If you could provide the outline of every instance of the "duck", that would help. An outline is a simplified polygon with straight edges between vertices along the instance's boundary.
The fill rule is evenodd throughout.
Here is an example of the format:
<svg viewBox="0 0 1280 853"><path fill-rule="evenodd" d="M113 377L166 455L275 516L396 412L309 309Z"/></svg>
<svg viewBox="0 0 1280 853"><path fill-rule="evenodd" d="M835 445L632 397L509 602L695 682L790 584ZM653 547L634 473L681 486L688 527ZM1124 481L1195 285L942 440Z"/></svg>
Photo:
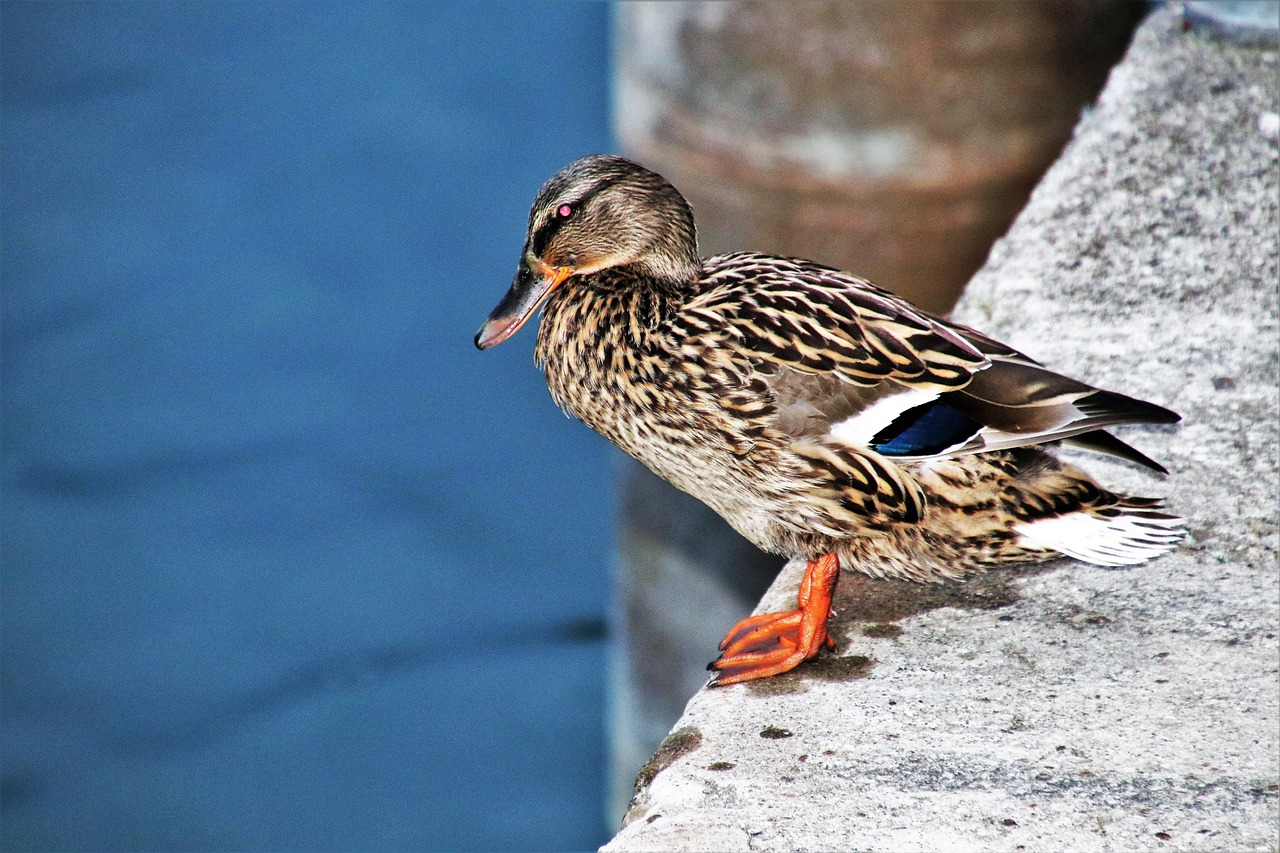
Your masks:
<svg viewBox="0 0 1280 853"><path fill-rule="evenodd" d="M744 537L766 552L806 562L794 609L748 617L729 630L710 669L709 686L724 686L787 673L835 645L828 633L833 594L842 569L881 578L941 583L999 567L1066 557L1104 566L1136 565L1170 551L1185 537L1185 521L1165 511L1160 500L1114 493L1054 452L1063 445L1116 457L1163 475L1166 469L1107 430L1122 425L1176 423L1180 416L1165 408L1064 376L973 328L932 315L855 275L810 261L753 251L700 257L692 206L668 180L637 162L613 155L592 155L573 161L551 177L535 196L514 281L478 331L474 344L483 351L509 339L541 308L534 354L555 403L676 487L707 504Z"/></svg>

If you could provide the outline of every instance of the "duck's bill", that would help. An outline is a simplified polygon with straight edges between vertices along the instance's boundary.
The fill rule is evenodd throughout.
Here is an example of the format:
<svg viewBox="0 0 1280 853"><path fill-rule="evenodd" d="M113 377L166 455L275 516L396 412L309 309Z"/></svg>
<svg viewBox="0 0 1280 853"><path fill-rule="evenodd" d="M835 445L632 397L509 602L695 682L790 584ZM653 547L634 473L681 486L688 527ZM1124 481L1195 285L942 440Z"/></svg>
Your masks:
<svg viewBox="0 0 1280 853"><path fill-rule="evenodd" d="M476 335L475 344L478 349L484 350L501 343L516 333L535 312L555 288L571 275L572 269L568 267L546 270L546 276L533 272L526 263L522 263L516 277L507 293L493 310Z"/></svg>

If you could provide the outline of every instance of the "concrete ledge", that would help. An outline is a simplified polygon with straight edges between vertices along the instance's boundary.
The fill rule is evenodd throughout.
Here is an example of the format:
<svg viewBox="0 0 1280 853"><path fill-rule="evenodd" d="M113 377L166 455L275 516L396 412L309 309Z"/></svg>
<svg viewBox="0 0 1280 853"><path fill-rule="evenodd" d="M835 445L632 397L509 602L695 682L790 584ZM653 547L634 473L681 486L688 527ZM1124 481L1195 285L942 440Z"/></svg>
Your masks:
<svg viewBox="0 0 1280 853"><path fill-rule="evenodd" d="M1172 407L1185 417L1178 429L1128 430L1124 436L1172 469L1164 482L1117 462L1074 456L1108 486L1142 495L1161 495L1190 521L1191 537L1176 553L1130 570L1108 570L1064 560L1032 571L993 574L965 584L924 587L845 576L840 583L834 632L840 652L763 683L700 691L640 779L626 824L605 850L1102 850L1119 849L1274 850L1280 838L1280 580L1277 576L1278 435L1277 414L1279 184L1276 50L1239 47L1185 33L1173 13L1161 9L1144 24L1099 102L962 300L957 316L1065 372ZM760 606L773 610L793 599L800 567L785 569Z"/></svg>

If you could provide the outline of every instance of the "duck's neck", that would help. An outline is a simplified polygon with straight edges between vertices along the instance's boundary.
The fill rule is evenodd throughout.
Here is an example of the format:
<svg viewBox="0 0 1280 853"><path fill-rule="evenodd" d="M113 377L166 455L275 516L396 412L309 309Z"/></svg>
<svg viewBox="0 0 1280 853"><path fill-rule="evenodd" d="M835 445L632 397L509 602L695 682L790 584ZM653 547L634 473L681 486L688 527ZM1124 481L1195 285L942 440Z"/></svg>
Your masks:
<svg viewBox="0 0 1280 853"><path fill-rule="evenodd" d="M605 268L585 278L578 284L578 288L603 292L614 292L623 291L634 294L643 299L650 293L666 301L673 299L678 301L697 291L702 274L701 262L651 260L626 265Z"/></svg>
<svg viewBox="0 0 1280 853"><path fill-rule="evenodd" d="M639 280L630 270L610 268L588 276L571 279L553 293L546 303L539 326L536 357L541 365L551 357L564 358L569 366L577 359L596 359L599 349L630 345L633 349L642 346L650 332L685 301L694 287L693 282L658 282L648 277Z"/></svg>
<svg viewBox="0 0 1280 853"><path fill-rule="evenodd" d="M539 326L534 358L545 372L550 390L557 403L596 429L604 428L587 401L627 383L637 371L643 371L653 361L646 356L664 348L658 339L667 321L697 290L698 276L684 282L658 282L647 276L640 278L627 268L616 268L566 282L548 298Z"/></svg>
<svg viewBox="0 0 1280 853"><path fill-rule="evenodd" d="M679 251L673 250L652 254L642 260L616 270L615 275L623 281L631 281L633 287L650 289L671 293L687 293L695 287L702 274L702 262L697 253L696 243Z"/></svg>

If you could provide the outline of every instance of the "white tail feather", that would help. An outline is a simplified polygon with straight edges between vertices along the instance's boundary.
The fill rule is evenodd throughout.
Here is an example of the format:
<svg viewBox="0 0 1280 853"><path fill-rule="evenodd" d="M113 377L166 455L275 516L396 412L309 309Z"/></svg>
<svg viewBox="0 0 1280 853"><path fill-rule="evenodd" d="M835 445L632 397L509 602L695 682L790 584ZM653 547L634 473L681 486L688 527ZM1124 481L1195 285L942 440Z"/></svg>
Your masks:
<svg viewBox="0 0 1280 853"><path fill-rule="evenodd" d="M1120 566L1140 563L1164 553L1175 547L1185 537L1185 521L1153 510L1125 507L1114 517L1105 517L1082 511L1072 512L1061 516L1013 525L1023 540L1018 544L1030 544L1048 547L1080 560L1104 566Z"/></svg>

